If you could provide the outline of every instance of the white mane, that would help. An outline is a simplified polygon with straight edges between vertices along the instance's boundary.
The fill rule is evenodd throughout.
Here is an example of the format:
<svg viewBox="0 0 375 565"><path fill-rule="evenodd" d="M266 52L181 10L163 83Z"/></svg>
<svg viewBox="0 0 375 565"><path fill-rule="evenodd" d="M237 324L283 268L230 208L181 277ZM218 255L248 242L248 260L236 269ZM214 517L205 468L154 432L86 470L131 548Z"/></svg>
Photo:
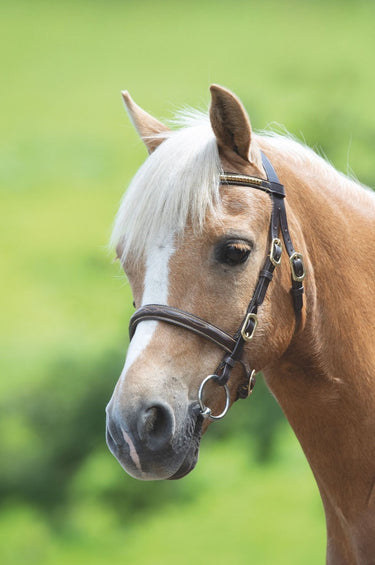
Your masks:
<svg viewBox="0 0 375 565"><path fill-rule="evenodd" d="M312 149L294 138L291 134L283 135L273 132L266 131L256 137L259 146L269 150L275 151L288 156L288 162L293 163L296 171L303 171L303 179L309 181L312 186L319 184L323 185L325 190L335 197L336 204L339 204L339 202L365 216L369 214L373 216L375 211L375 194L372 189L360 183L357 178L345 174L339 171L330 163L325 155L321 156Z"/></svg>
<svg viewBox="0 0 375 565"><path fill-rule="evenodd" d="M207 116L203 113L187 111L177 121L186 127L162 135L164 140L138 170L124 196L115 221L110 245L116 246L120 244L122 251L122 262L131 255L141 257L155 241L163 241L172 233L181 234L189 218L194 228L202 228L207 211L212 211L219 202L219 179L221 167L216 139Z"/></svg>

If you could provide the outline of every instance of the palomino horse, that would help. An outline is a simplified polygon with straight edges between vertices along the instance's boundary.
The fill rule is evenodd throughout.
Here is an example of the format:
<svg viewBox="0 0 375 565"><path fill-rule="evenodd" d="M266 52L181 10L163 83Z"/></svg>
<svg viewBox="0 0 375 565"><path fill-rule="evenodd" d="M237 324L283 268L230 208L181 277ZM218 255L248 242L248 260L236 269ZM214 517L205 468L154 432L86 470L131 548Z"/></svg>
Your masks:
<svg viewBox="0 0 375 565"><path fill-rule="evenodd" d="M375 564L375 358L374 333L375 295L374 270L371 264L375 216L375 194L342 175L311 150L284 136L253 134L245 109L235 95L220 86L211 86L212 101L209 116L188 111L180 121L181 128L174 132L137 106L127 93L123 94L127 110L150 155L135 176L119 210L114 229L113 242L130 282L137 310L131 322L131 340L124 368L107 408L107 441L110 449L128 473L139 479L177 479L191 471L196 464L201 436L213 419L223 416L229 406L239 397L248 395L254 383L254 372L263 371L267 384L282 407L301 444L318 483L326 514L328 538L327 562L331 564Z"/></svg>

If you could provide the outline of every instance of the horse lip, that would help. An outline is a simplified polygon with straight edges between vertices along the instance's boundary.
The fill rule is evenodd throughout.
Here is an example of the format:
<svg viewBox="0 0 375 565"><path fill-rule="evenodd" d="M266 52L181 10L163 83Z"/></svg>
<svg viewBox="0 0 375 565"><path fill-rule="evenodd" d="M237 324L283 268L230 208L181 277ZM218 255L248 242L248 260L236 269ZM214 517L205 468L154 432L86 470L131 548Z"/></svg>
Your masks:
<svg viewBox="0 0 375 565"><path fill-rule="evenodd" d="M193 434L191 438L191 446L188 452L178 470L172 475L167 480L174 480L181 479L192 471L195 467L197 463L198 459L200 442L202 434L202 428L203 418L200 416L198 416L196 422L195 428Z"/></svg>
<svg viewBox="0 0 375 565"><path fill-rule="evenodd" d="M167 480L176 480L180 479L184 477L192 471L195 467L197 463L198 459L198 449L197 452L193 459L189 461L187 461L187 456L178 471L168 478Z"/></svg>
<svg viewBox="0 0 375 565"><path fill-rule="evenodd" d="M119 451L120 445L118 441L117 440L117 434L113 433L113 429L110 429L110 427L107 423L106 428L106 442L108 447L114 456L115 454L116 458Z"/></svg>

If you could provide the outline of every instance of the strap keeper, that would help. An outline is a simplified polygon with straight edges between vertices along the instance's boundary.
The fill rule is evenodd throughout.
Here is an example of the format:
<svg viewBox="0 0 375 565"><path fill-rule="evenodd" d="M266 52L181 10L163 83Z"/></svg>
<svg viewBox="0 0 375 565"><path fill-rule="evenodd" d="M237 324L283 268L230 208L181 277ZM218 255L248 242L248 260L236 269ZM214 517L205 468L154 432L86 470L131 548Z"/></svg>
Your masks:
<svg viewBox="0 0 375 565"><path fill-rule="evenodd" d="M284 198L285 196L285 191L284 187L281 183L272 181L268 181L270 185L270 190L271 194L275 196L280 198Z"/></svg>
<svg viewBox="0 0 375 565"><path fill-rule="evenodd" d="M303 283L296 283L300 286L293 286L290 290L290 294L292 295L294 308L296 314L301 312L303 307L303 300L304 288L302 284Z"/></svg>
<svg viewBox="0 0 375 565"><path fill-rule="evenodd" d="M236 363L236 360L232 357L229 355L228 355L224 357L223 362L223 363L227 365L233 369Z"/></svg>
<svg viewBox="0 0 375 565"><path fill-rule="evenodd" d="M268 279L270 281L272 281L273 277L273 273L266 269L262 269L264 270L260 271L260 275L258 276Z"/></svg>
<svg viewBox="0 0 375 565"><path fill-rule="evenodd" d="M302 284L301 286L297 287L292 287L290 292L295 296L303 295L304 291L304 288Z"/></svg>

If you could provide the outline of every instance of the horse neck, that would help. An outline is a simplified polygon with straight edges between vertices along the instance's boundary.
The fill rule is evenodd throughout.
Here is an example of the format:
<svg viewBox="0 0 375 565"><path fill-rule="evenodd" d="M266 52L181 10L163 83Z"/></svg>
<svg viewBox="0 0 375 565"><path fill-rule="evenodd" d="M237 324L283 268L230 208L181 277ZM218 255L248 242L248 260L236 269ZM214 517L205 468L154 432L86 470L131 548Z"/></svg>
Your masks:
<svg viewBox="0 0 375 565"><path fill-rule="evenodd" d="M375 321L375 285L372 266L372 234L375 218L375 200L372 194L341 175L317 157L310 160L307 155L302 166L292 161L288 166L288 156L282 152L268 149L268 153L286 189L288 208L297 221L306 247L310 269L306 279L306 324L303 332L295 336L283 358L265 369L266 380L280 403L303 448L318 482L329 521L343 532L344 524L356 524L366 515L367 524L375 529L375 448L373 439L375 430L375 347L373 343ZM367 517L371 508L371 518Z"/></svg>
<svg viewBox="0 0 375 565"><path fill-rule="evenodd" d="M296 220L297 225L305 244L311 271L311 285L308 274L306 282L307 306L307 322L305 336L309 335L314 341L308 348L313 354L322 371L333 380L342 381L346 374L352 384L354 378L360 383L368 379L373 382L375 363L375 349L372 345L375 322L375 283L372 265L374 224L375 220L375 195L336 171L322 159L301 148L302 162L288 164L288 157L281 152L272 156L276 166L280 165L280 179L286 185L287 204ZM303 339L295 342L300 355L307 352Z"/></svg>

